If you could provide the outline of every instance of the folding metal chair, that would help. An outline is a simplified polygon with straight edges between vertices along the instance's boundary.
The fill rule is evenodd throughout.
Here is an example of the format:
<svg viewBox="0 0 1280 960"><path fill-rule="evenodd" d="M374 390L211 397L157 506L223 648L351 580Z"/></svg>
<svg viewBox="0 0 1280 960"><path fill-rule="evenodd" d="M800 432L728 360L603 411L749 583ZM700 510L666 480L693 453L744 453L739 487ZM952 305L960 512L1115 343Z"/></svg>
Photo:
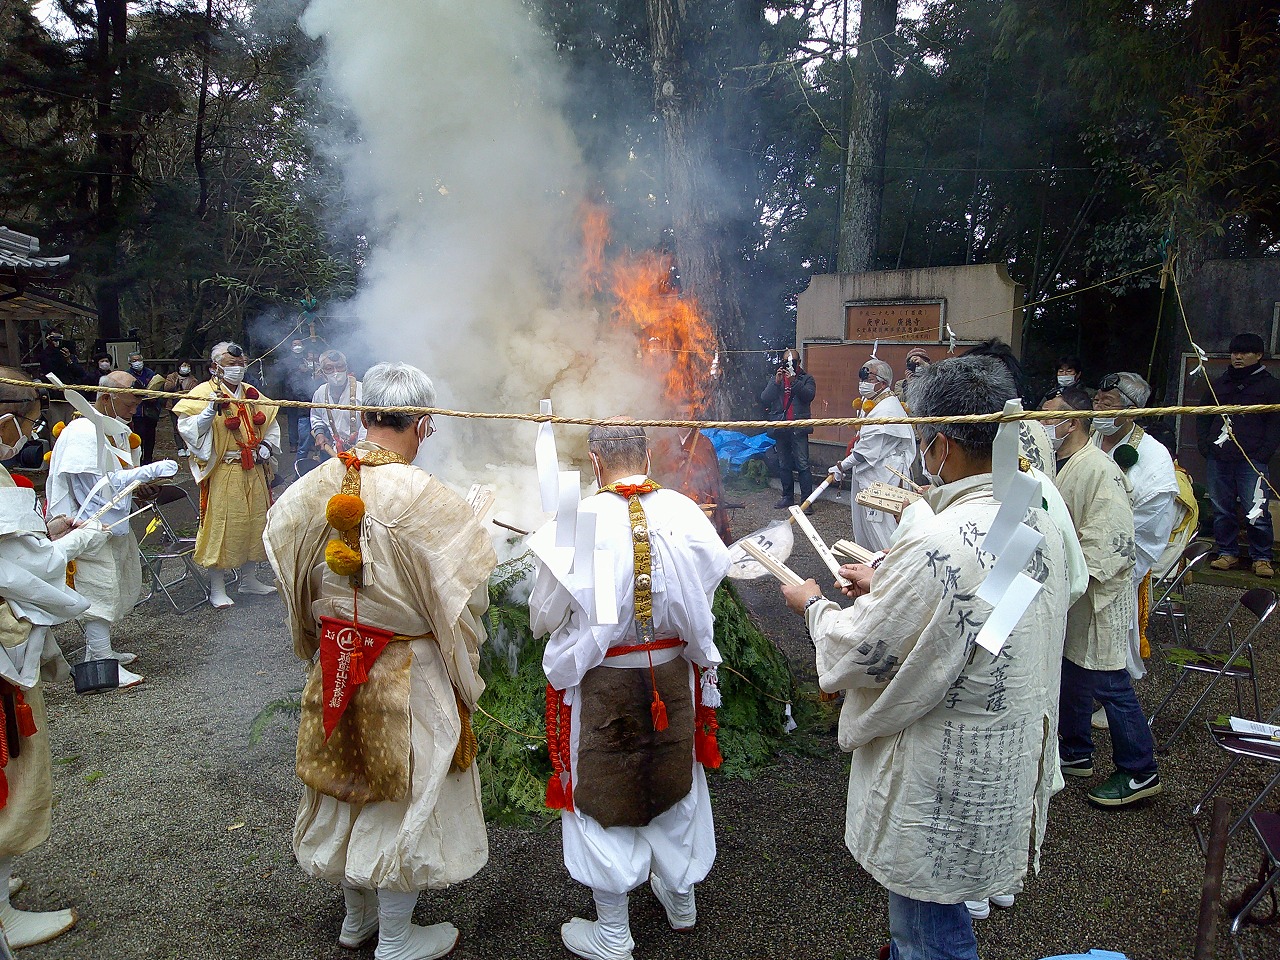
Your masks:
<svg viewBox="0 0 1280 960"><path fill-rule="evenodd" d="M1171 646L1162 650L1164 660L1181 671L1162 701L1149 716L1148 721L1153 730L1158 717L1186 681L1194 674L1209 674L1212 678L1200 696L1167 740L1157 746L1158 750L1167 751L1206 701L1219 681L1229 676L1234 682L1238 710L1244 712L1241 683L1248 678L1252 686L1254 711L1253 718L1261 718L1261 708L1253 645L1254 639L1277 607L1277 597L1274 591L1263 588L1255 588L1244 593L1238 598L1220 625L1203 645ZM1243 607L1258 619L1243 639L1237 643L1232 619ZM1225 633L1229 646L1218 647L1219 639Z"/></svg>
<svg viewBox="0 0 1280 960"><path fill-rule="evenodd" d="M1232 774L1242 760L1256 760L1276 765L1276 772L1259 794L1251 801L1240 816L1231 825L1228 831L1228 839L1234 835L1280 783L1280 742L1269 742L1263 738L1233 731L1230 726L1210 721L1207 725L1211 737L1216 746L1231 755L1231 760L1190 809L1193 830L1203 850L1205 843L1204 837L1197 821L1200 815L1211 803L1216 793ZM1262 722L1274 724L1280 721L1280 707L1278 707Z"/></svg>
<svg viewBox="0 0 1280 960"><path fill-rule="evenodd" d="M195 517L199 514L187 491L178 485L165 485L160 488L155 498L147 505L159 526L155 530L160 534L154 547L145 538L139 547L141 560L150 576L152 585L151 591L140 603L152 598L158 593L164 596L177 614L187 614L209 600L209 587L201 568L194 561L195 538L182 536L161 506L185 501ZM197 589L199 597L195 602L183 607L173 590L185 581L191 581ZM167 561L180 561L183 571L176 577L165 579L164 566Z"/></svg>
<svg viewBox="0 0 1280 960"><path fill-rule="evenodd" d="M1280 883L1280 812L1258 812L1249 816L1248 822L1261 847L1263 857L1258 879L1249 898L1232 918L1230 929L1237 956L1243 960L1244 954L1239 942L1235 939L1248 923L1271 923L1280 911L1280 904L1277 900L1277 887ZM1251 920L1252 912L1269 896L1271 900L1271 917L1258 920Z"/></svg>
<svg viewBox="0 0 1280 960"><path fill-rule="evenodd" d="M1150 618L1163 617L1168 619L1175 644L1190 645L1185 608L1186 584L1194 570L1206 563L1215 550L1211 541L1193 541L1185 548L1179 561L1170 568L1165 577L1151 585L1152 594L1160 597L1151 606Z"/></svg>

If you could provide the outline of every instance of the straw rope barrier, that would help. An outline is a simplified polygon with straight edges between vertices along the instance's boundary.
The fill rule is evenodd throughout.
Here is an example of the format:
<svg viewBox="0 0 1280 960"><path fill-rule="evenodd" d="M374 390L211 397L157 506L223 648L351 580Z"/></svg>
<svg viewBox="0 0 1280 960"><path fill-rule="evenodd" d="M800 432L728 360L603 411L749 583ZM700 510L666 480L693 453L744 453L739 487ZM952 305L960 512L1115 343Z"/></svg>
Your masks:
<svg viewBox="0 0 1280 960"><path fill-rule="evenodd" d="M1027 420L1091 419L1122 413L1125 419L1186 415L1201 416L1279 413L1280 404L1239 405L1171 406L1095 411L1091 410L1023 411L1013 414L999 413L943 416L865 417L815 418L800 420L678 420L613 417L603 419L532 413L462 411L445 408L413 406L379 407L354 404L334 404L264 398L262 404L284 408L344 410L373 413L397 413L438 416L467 420L499 420L566 425L708 428L737 430L748 429L783 429L900 424L948 424L1013 422ZM0 378L0 384L51 390L75 390L87 393L134 395L146 399L181 399L185 394L145 389L81 385L58 386L38 381Z"/></svg>

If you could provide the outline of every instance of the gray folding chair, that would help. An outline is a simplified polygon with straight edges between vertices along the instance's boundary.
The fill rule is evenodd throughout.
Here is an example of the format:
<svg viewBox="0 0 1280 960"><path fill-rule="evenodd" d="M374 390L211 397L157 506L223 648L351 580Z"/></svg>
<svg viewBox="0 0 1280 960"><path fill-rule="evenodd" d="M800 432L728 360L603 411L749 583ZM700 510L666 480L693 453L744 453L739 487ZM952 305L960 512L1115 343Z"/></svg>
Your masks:
<svg viewBox="0 0 1280 960"><path fill-rule="evenodd" d="M1244 960L1244 952L1237 938L1246 925L1273 923L1280 912L1280 903L1277 899L1277 890L1280 883L1280 812L1257 812L1248 816L1248 822L1262 850L1262 862L1257 881L1246 892L1247 898L1231 919L1230 929L1237 957ZM1269 896L1271 900L1271 917L1253 918L1253 911Z"/></svg>
<svg viewBox="0 0 1280 960"><path fill-rule="evenodd" d="M1174 643L1189 647L1190 641L1185 606L1185 596L1187 581L1195 570L1208 561L1214 551L1214 545L1209 541L1200 540L1190 543L1184 550L1178 563L1174 564L1161 580L1151 584L1152 594L1160 597L1152 604L1150 616L1152 620L1159 617L1168 619L1174 638Z"/></svg>
<svg viewBox="0 0 1280 960"><path fill-rule="evenodd" d="M209 600L209 587L202 570L194 561L195 538L183 536L162 508L166 505L183 502L191 509L193 516L198 516L195 506L186 490L176 485L164 485L152 501L148 503L149 513L141 514L143 518L153 517L157 524L154 542L150 537L144 538L139 547L140 558L151 579L151 590L141 603L159 594L164 596L176 613L185 615ZM195 602L183 605L174 591L181 584L189 581L195 586L198 596ZM178 576L166 579L165 564L175 561L182 566Z"/></svg>
<svg viewBox="0 0 1280 960"><path fill-rule="evenodd" d="M1201 813L1210 806L1216 793L1235 771L1242 760L1252 760L1275 765L1277 771L1228 829L1228 839L1234 835L1280 783L1280 742L1269 742L1262 738L1236 732L1227 724L1208 722L1207 726L1214 744L1231 756L1230 761L1190 809L1191 825L1203 850L1205 839L1197 821ZM1280 705L1263 722L1273 724L1280 722Z"/></svg>
<svg viewBox="0 0 1280 960"><path fill-rule="evenodd" d="M1235 686L1237 706L1243 717L1244 707L1241 686L1246 679L1251 683L1253 696L1253 718L1261 718L1261 706L1254 652L1254 640L1277 607L1277 598L1274 590L1255 588L1242 594L1228 612L1220 625L1203 645L1170 646L1162 649L1163 660L1179 669L1179 675L1164 698L1147 719L1154 733L1156 722L1163 710L1190 677L1197 674L1209 675L1212 679L1167 740L1156 745L1158 750L1167 751L1206 701L1220 680L1230 676ZM1237 642L1232 618L1243 609L1255 616L1257 621L1241 641ZM1219 643L1225 633L1227 644Z"/></svg>

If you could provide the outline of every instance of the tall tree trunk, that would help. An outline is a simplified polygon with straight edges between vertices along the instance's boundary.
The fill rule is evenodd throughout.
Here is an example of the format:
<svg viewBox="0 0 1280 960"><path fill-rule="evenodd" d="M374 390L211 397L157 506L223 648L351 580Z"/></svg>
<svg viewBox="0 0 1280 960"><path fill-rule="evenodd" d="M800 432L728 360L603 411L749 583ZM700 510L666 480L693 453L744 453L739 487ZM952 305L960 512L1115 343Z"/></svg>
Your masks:
<svg viewBox="0 0 1280 960"><path fill-rule="evenodd" d="M842 217L839 226L839 247L837 265L838 272L853 272L871 269L877 249L880 225L888 126L888 109L895 58L890 46L896 28L898 0L861 0L858 53L853 68L853 90L843 189Z"/></svg>
<svg viewBox="0 0 1280 960"><path fill-rule="evenodd" d="M127 38L127 0L95 0L96 15L94 57L95 85L96 208L95 212L94 297L98 318L98 336L103 339L119 339L122 331L120 307L120 223L118 177L131 175L133 162L133 137L118 130L113 104L123 66L123 53Z"/></svg>
<svg viewBox="0 0 1280 960"><path fill-rule="evenodd" d="M745 324L732 260L726 256L726 232L722 220L722 205L716 202L714 162L708 132L709 86L707 79L691 71L686 53L689 25L689 0L646 0L655 86L655 104L662 121L662 150L665 170L667 206L670 212L676 266L682 291L694 297L715 331L723 349L743 349ZM731 396L740 396L745 384L742 373L725 364L730 382L726 387Z"/></svg>
<svg viewBox="0 0 1280 960"><path fill-rule="evenodd" d="M203 219L207 210L208 194L208 181L204 160L204 136L207 108L213 24L212 0L206 0L205 21L205 29L201 45L202 51L200 84L198 97L193 148L193 162L199 185L199 197L196 210L196 218Z"/></svg>

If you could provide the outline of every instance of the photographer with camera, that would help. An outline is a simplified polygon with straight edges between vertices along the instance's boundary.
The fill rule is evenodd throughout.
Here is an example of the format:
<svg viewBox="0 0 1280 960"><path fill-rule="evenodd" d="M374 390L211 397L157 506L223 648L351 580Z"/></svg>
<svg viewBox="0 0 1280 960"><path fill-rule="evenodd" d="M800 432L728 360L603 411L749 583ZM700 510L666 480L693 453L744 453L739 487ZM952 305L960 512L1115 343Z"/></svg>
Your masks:
<svg viewBox="0 0 1280 960"><path fill-rule="evenodd" d="M816 383L813 377L804 370L798 351L789 347L784 353L773 378L766 386L760 397L767 419L782 421L804 420L810 418L810 406L816 394ZM769 434L775 441L778 458L782 495L775 507L783 510L794 504L795 474L799 475L801 501L807 500L813 490L813 482L810 470L808 436L811 430L807 428L774 429Z"/></svg>

